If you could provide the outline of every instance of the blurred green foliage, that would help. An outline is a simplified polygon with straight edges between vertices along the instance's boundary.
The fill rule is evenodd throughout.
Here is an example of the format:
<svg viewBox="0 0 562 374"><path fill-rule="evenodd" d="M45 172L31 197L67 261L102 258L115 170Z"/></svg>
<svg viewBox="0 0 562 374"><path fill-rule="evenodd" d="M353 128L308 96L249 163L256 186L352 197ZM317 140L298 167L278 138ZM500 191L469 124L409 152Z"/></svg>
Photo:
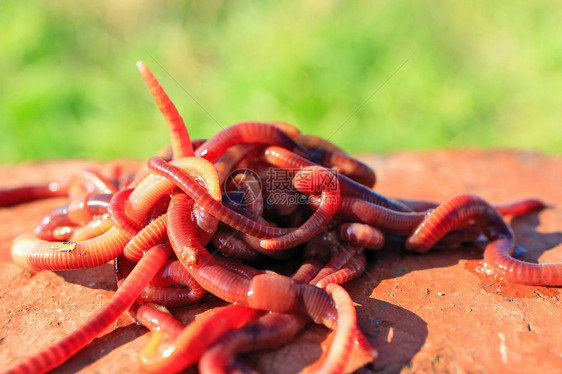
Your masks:
<svg viewBox="0 0 562 374"><path fill-rule="evenodd" d="M26 2L1 0L0 27L0 163L43 158L79 157L84 158L148 157L168 142L164 123L134 65L140 58L152 69L184 117L193 138L208 137L227 125L243 120L282 120L295 124L308 133L318 133L354 152L385 152L404 149L483 147L508 147L562 154L562 34L560 30L562 10L557 1L360 1L166 1Z"/></svg>

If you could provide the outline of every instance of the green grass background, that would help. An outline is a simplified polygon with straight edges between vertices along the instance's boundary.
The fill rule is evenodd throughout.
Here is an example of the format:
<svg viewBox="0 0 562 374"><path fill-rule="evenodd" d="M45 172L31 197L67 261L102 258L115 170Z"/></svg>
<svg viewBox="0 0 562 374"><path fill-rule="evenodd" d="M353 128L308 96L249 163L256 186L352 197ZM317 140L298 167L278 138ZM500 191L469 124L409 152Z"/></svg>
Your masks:
<svg viewBox="0 0 562 374"><path fill-rule="evenodd" d="M227 125L243 120L283 120L299 126L305 132L322 134L352 152L385 152L408 149L500 147L536 150L557 155L562 154L562 8L558 1L281 1L108 1L80 2L59 1L27 2L0 0L0 163L37 159L72 157L88 158L147 157L168 143L164 122L137 72L135 62L141 58L152 69L182 113L193 138L208 137ZM184 92L183 87L208 111L209 115Z"/></svg>

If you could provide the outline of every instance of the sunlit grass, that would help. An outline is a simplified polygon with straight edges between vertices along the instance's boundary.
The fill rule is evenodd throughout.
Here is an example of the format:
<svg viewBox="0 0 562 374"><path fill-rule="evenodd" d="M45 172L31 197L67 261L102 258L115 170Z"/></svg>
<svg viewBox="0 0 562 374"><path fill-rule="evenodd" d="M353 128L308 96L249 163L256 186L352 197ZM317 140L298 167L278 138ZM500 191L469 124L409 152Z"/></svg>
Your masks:
<svg viewBox="0 0 562 374"><path fill-rule="evenodd" d="M106 1L91 3L55 2L6 2L0 15L0 163L41 158L83 157L89 158L146 157L168 143L164 124L134 66L140 58L153 70L183 115L193 138L210 136L223 127L241 120L282 120L296 124L306 132L320 133L353 152L386 152L403 149L486 147L507 147L561 154L562 33L558 32L562 11L555 1L523 2L455 2L376 1L200 2ZM193 101L184 89L198 101Z"/></svg>

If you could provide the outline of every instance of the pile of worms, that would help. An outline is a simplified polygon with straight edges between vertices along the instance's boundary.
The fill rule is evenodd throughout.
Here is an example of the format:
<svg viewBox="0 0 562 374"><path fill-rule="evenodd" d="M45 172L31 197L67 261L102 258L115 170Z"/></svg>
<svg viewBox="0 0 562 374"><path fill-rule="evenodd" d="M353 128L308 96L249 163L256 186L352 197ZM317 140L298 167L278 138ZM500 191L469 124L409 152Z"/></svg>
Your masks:
<svg viewBox="0 0 562 374"><path fill-rule="evenodd" d="M111 175L88 169L57 182L0 190L0 207L55 196L68 196L70 201L45 217L33 234L16 238L10 251L14 262L29 271L83 269L113 261L118 287L109 302L73 333L7 371L11 373L45 372L58 367L115 322L120 315L128 311L137 322L152 331L148 345L140 352L140 367L147 372L178 372L196 364L200 373L253 372L239 357L244 353L283 346L309 323L321 324L334 331L331 343L319 360L307 368L309 372L342 373L354 348L375 359L378 354L358 326L353 301L341 284L361 276L367 267L365 252L381 250L389 239L400 240L406 250L422 253L436 247L453 247L465 242L487 240L483 258L488 270L504 281L530 285L562 286L562 263L534 264L514 259L515 237L503 216L517 216L546 207L540 200L529 199L495 207L475 195L461 194L441 204L388 198L373 191L376 180L373 170L321 136L303 134L295 126L282 122L241 122L224 129L209 139L191 140L181 116L148 68L140 61L136 65L166 121L172 144L143 164L135 174L120 173L117 167ZM186 325L174 317L172 309L199 302L209 293L229 303L214 309ZM279 263L291 271L281 275Z"/></svg>

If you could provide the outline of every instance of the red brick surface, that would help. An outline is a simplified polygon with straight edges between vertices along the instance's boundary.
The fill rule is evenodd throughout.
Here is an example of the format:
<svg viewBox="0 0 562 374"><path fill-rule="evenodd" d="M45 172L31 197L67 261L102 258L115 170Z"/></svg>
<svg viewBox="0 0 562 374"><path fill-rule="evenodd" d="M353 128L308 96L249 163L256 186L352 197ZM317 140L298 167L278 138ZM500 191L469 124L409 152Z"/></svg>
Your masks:
<svg viewBox="0 0 562 374"><path fill-rule="evenodd" d="M356 303L360 325L381 354L375 363L361 371L392 372L562 372L562 305L560 289L505 284L478 272L482 247L470 246L459 250L437 251L422 255L410 254L395 248L371 255L367 275L346 285ZM562 262L562 159L512 151L438 151L425 153L401 153L385 156L363 157L376 169L378 178L377 190L391 196L439 201L464 192L476 193L493 203L503 203L527 197L538 197L553 206L549 209L515 219L511 223L522 247L520 257L529 261ZM8 367L59 339L77 327L110 298L115 286L111 264L107 264L93 269L77 271L28 273L10 262L9 249L12 239L19 234L30 233L43 215L63 203L60 198L0 209L0 369ZM144 328L134 325L127 316L122 316L112 331L106 332L60 368L60 372L84 372L125 373L138 371L137 353L149 337ZM294 342L276 351L251 355L248 360L262 372L275 373L294 372L314 361L322 351L317 343L326 338L327 330L319 326L309 326ZM0 167L0 186L56 179L82 167L101 163L70 161ZM187 322L208 306L199 304L179 311L180 318Z"/></svg>

